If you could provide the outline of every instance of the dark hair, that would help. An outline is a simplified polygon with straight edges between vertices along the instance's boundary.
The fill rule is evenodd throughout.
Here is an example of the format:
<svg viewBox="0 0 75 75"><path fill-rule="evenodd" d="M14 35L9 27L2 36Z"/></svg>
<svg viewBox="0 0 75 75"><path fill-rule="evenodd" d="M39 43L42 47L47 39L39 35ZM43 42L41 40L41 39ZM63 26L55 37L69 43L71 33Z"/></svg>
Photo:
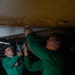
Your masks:
<svg viewBox="0 0 75 75"><path fill-rule="evenodd" d="M3 54L5 57L5 49L7 48L11 48L13 51L13 47L11 46L5 46L3 49Z"/></svg>
<svg viewBox="0 0 75 75"><path fill-rule="evenodd" d="M65 34L59 33L53 33L49 36L52 37L52 36L56 38L56 40L60 42L60 48L58 49L62 49L62 50L66 48L67 41L65 36L63 35Z"/></svg>

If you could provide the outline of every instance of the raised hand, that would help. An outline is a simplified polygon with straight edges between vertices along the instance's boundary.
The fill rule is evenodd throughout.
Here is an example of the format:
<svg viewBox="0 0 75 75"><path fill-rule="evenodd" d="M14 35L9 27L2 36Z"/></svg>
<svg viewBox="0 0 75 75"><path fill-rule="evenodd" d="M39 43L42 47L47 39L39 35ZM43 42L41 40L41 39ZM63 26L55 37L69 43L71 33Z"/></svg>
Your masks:
<svg viewBox="0 0 75 75"><path fill-rule="evenodd" d="M27 26L24 28L24 34L27 38L27 35L33 32L31 28Z"/></svg>
<svg viewBox="0 0 75 75"><path fill-rule="evenodd" d="M25 44L24 44L21 46L25 49L23 51L25 56L28 56L28 52L27 48Z"/></svg>

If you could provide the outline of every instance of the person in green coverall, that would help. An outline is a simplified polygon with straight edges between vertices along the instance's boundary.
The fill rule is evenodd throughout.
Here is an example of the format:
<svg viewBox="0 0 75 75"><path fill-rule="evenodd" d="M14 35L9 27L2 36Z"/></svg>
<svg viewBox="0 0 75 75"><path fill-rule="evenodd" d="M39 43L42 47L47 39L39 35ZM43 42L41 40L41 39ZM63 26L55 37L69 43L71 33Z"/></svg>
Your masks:
<svg viewBox="0 0 75 75"><path fill-rule="evenodd" d="M27 69L32 72L37 71L41 71L41 75L62 75L63 74L64 66L64 62L65 64L64 59L62 52L64 51L61 50L61 46L63 49L64 45L63 47L64 43L64 41L65 41L63 36L61 35L59 34L61 33L56 33L52 34L48 40L47 41L46 47L45 48L43 47L38 43L36 41L32 35L32 31L30 27L25 27L24 32L25 37L26 37L27 42L27 46L26 48L25 44L23 45L24 51L24 58L25 64ZM28 56L28 55L27 47L31 52L39 58L41 59L35 62L31 62L31 61Z"/></svg>
<svg viewBox="0 0 75 75"><path fill-rule="evenodd" d="M17 52L17 55L15 57L14 54L13 50L9 47L5 47L4 52L5 57L6 56L2 61L2 66L3 66L7 73L7 75L22 75L23 73L24 66L24 62L21 58L22 54L22 52Z"/></svg>

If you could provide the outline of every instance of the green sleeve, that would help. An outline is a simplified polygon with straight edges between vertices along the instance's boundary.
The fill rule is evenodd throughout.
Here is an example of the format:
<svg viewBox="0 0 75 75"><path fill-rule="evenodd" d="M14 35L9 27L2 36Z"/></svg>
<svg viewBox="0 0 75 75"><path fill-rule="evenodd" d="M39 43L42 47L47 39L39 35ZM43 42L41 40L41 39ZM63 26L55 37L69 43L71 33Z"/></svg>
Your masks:
<svg viewBox="0 0 75 75"><path fill-rule="evenodd" d="M22 64L22 68L25 69L26 69L24 61L21 57L20 59L20 63Z"/></svg>
<svg viewBox="0 0 75 75"><path fill-rule="evenodd" d="M2 62L3 66L7 68L12 68L18 60L19 58L20 57L16 55L15 57L10 60L6 60Z"/></svg>
<svg viewBox="0 0 75 75"><path fill-rule="evenodd" d="M56 56L51 53L50 52L49 54L47 49L43 47L35 41L32 35L30 33L27 37L27 43L29 50L43 61L47 63L53 65L51 66L59 67L57 66L61 65L61 60L60 62L61 58L58 56Z"/></svg>
<svg viewBox="0 0 75 75"><path fill-rule="evenodd" d="M42 61L41 60L34 62L31 61L28 56L24 56L24 61L27 69L32 72L36 71L40 71L41 69Z"/></svg>

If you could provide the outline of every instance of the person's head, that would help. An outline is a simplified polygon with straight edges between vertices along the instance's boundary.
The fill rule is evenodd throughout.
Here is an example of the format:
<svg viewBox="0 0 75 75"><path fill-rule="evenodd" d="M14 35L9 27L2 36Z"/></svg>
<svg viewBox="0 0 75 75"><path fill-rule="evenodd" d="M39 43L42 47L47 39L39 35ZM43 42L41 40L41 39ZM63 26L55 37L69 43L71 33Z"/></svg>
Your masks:
<svg viewBox="0 0 75 75"><path fill-rule="evenodd" d="M59 49L59 48L63 46L65 39L64 41L64 36L60 33L53 33L53 35L52 33L50 37L47 41L46 47L48 50L52 50L55 51Z"/></svg>
<svg viewBox="0 0 75 75"><path fill-rule="evenodd" d="M5 47L4 50L4 55L10 57L11 57L15 54L14 53L11 47Z"/></svg>

